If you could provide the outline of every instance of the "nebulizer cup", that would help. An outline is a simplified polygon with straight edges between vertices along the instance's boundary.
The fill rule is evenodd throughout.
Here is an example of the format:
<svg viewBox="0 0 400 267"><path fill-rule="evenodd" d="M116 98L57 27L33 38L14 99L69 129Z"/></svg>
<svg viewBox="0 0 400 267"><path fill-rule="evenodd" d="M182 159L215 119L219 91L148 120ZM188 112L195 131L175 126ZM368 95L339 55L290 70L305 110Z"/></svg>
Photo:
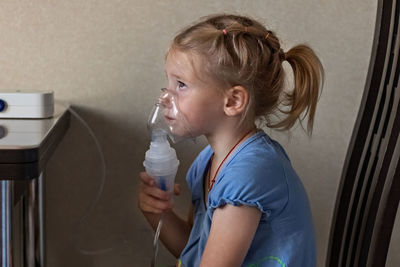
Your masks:
<svg viewBox="0 0 400 267"><path fill-rule="evenodd" d="M160 130L152 130L152 139L149 150L146 151L144 165L146 172L154 179L156 183L159 188L172 194L173 193L174 183L175 178L179 164L179 160L177 158L175 149L171 147L167 139L167 135L164 131Z"/></svg>

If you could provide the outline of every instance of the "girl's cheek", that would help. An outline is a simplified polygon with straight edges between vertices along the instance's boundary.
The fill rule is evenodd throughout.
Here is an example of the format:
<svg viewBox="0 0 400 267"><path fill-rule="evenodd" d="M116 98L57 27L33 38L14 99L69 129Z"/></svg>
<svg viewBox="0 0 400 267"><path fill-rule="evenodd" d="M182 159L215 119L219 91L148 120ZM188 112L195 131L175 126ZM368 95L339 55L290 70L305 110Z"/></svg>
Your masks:
<svg viewBox="0 0 400 267"><path fill-rule="evenodd" d="M178 101L176 107L176 113L178 116L176 117L182 118L187 117L187 113L189 112L190 108L190 106L186 105L189 103L182 101Z"/></svg>

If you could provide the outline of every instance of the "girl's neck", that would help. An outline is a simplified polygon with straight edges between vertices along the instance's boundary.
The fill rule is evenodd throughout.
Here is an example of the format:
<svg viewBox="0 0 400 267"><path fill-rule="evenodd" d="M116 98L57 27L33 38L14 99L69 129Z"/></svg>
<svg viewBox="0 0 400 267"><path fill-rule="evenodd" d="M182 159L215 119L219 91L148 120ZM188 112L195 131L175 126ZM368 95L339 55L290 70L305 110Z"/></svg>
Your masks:
<svg viewBox="0 0 400 267"><path fill-rule="evenodd" d="M224 129L220 131L213 134L207 135L206 137L214 153L214 156L213 160L218 163L222 161L227 154L238 141L242 138L242 139L238 146L243 142L249 137L256 132L256 128L254 124L250 126L245 126L235 130L231 129Z"/></svg>

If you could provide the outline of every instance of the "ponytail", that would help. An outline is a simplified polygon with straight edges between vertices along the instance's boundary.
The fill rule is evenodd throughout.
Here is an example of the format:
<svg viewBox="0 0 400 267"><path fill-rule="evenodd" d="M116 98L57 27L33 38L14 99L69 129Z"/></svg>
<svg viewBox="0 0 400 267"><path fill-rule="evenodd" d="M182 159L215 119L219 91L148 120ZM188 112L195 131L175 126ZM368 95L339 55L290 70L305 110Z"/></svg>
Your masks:
<svg viewBox="0 0 400 267"><path fill-rule="evenodd" d="M312 49L305 45L297 45L285 53L285 57L284 57L291 66L293 70L294 84L293 92L285 93L284 99L282 103L285 106L289 107L289 110L284 110L280 109L281 113L287 114L287 117L278 123L270 126L271 128L289 129L295 124L298 118L302 122L308 114L307 133L311 136L313 126L315 113L320 89L322 87L324 76L324 71L320 61Z"/></svg>

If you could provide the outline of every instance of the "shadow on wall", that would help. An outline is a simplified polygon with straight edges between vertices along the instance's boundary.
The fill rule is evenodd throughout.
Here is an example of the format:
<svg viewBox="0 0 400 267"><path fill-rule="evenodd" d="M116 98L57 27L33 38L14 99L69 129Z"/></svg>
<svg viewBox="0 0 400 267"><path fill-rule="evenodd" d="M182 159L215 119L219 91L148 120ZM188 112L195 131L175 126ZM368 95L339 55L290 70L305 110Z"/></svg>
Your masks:
<svg viewBox="0 0 400 267"><path fill-rule="evenodd" d="M143 170L142 162L150 140L146 127L131 122L123 123L99 110L77 106L72 106L73 110L86 121L95 133L104 154L106 169L104 174L101 156L95 142L84 125L72 113L70 128L47 165L47 205L47 255L48 265L61 267L66 266L86 267L97 266L133 266L147 266L151 257L153 232L145 221L137 207L137 191L139 183L138 173ZM185 174L190 164L205 144L201 139L196 143L186 142L175 145L181 164L177 177L177 182L183 185L183 195L175 202L179 213L185 214L190 199L185 180ZM159 255L166 264L174 264L174 259L163 248Z"/></svg>
<svg viewBox="0 0 400 267"><path fill-rule="evenodd" d="M104 173L100 154L93 139L86 128L79 120L72 116L70 128L51 159L47 168L47 249L49 266L94 266L93 255L107 254L108 261L112 259L111 254L121 257L120 252L131 253L132 247L128 246L132 233L125 232L131 228L135 228L137 223L134 219L138 214L132 192L136 185L136 181L132 174L136 174L141 166L141 162L135 162L136 155L142 155L145 151L140 147L134 147L133 140L140 144L144 144L143 135L128 127L123 128L97 110L73 106L73 110L81 116L90 126L97 136L102 150L107 168Z"/></svg>

